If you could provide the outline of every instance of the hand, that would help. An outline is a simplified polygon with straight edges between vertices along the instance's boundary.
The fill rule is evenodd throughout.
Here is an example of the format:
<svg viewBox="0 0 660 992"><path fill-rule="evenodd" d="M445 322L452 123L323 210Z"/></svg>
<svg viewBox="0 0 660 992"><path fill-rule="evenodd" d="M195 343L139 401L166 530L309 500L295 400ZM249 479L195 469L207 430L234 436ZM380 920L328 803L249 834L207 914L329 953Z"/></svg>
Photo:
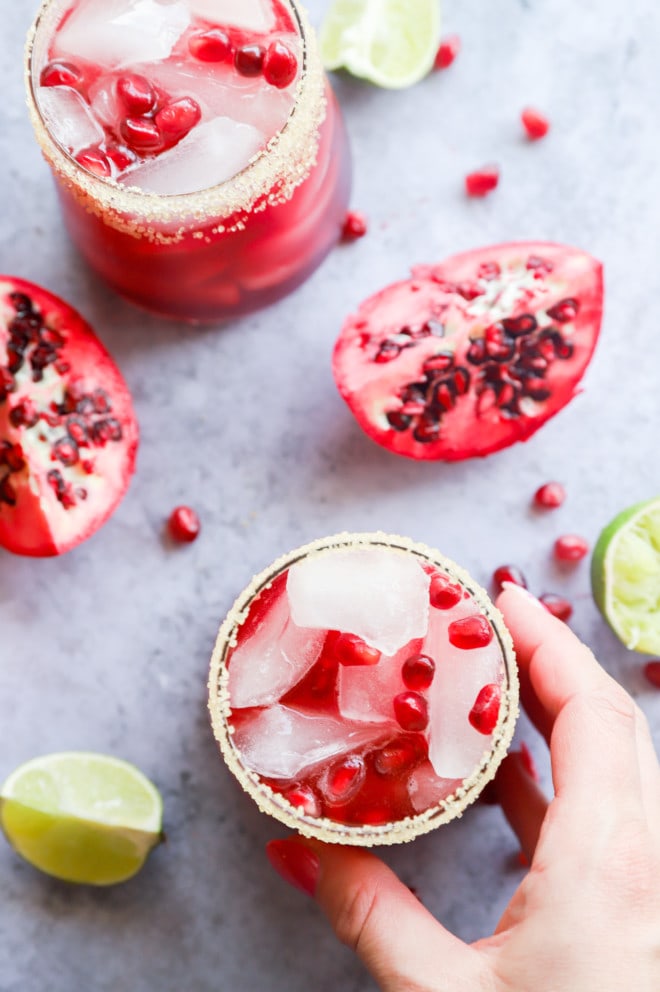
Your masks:
<svg viewBox="0 0 660 992"><path fill-rule="evenodd" d="M525 592L511 587L497 600L516 644L524 708L550 746L555 798L548 804L516 752L506 757L496 778L497 796L530 861L530 870L512 898L493 934L468 946L439 924L400 880L371 852L295 838L270 842L269 860L284 878L315 897L340 939L355 950L385 992L656 992L660 987L660 770L646 720L629 695L602 668L566 625L552 617Z"/></svg>

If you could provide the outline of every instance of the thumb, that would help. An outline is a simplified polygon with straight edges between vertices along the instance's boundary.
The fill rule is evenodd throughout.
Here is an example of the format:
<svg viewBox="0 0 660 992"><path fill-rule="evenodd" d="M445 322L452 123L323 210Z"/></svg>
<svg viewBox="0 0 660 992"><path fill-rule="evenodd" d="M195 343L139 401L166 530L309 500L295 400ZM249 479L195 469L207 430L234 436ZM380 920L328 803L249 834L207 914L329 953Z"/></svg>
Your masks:
<svg viewBox="0 0 660 992"><path fill-rule="evenodd" d="M365 850L321 843L296 837L270 842L267 851L272 865L289 882L313 894L340 940L356 952L384 992L402 992L413 988L422 992L456 992L460 989L481 988L485 964L479 953L450 933L427 911L414 895L381 860ZM306 884L302 885L297 877L298 865L302 865Z"/></svg>

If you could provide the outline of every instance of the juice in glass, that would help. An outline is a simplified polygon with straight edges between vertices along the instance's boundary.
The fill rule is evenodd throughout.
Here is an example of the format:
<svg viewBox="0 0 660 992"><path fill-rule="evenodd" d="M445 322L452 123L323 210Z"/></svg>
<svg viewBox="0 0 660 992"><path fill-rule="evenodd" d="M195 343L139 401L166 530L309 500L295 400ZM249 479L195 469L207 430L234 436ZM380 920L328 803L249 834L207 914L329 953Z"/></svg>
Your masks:
<svg viewBox="0 0 660 992"><path fill-rule="evenodd" d="M213 321L255 310L293 290L316 268L339 238L350 191L350 161L345 131L337 103L323 75L314 37L303 11L291 0L45 0L28 39L27 77L30 111L38 140L54 175L66 227L86 261L110 286L135 303L160 314L191 321Z"/></svg>

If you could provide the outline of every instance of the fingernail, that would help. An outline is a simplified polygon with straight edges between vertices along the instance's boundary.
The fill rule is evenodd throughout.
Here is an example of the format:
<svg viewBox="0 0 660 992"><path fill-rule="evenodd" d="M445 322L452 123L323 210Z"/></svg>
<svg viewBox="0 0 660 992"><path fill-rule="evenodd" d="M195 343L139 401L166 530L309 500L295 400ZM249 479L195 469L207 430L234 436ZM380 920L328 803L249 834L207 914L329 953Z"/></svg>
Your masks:
<svg viewBox="0 0 660 992"><path fill-rule="evenodd" d="M541 602L531 593L524 587L508 581L504 581L502 584L503 591L512 592L524 597L529 604L537 607L547 613L547 611Z"/></svg>
<svg viewBox="0 0 660 992"><path fill-rule="evenodd" d="M316 890L320 869L320 862L318 856L308 847L304 843L292 838L270 841L266 846L266 853L271 865L280 876L289 884L306 894L313 897Z"/></svg>

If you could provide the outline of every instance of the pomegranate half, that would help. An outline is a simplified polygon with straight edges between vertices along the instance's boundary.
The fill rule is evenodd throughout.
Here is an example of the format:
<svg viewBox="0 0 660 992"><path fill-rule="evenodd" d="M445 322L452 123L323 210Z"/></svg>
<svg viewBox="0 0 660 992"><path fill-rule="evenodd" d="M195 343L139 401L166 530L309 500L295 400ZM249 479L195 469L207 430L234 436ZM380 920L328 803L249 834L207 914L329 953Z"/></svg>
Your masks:
<svg viewBox="0 0 660 992"><path fill-rule="evenodd" d="M110 355L82 317L65 302L36 285L14 277L0 276L0 546L20 555L51 556L66 552L94 533L116 508L127 488L134 469L139 434L129 390Z"/></svg>
<svg viewBox="0 0 660 992"><path fill-rule="evenodd" d="M364 302L344 326L334 349L333 370L337 386L361 427L372 439L394 453L417 459L453 461L488 454L528 438L572 399L594 351L601 324L603 297L602 265L585 252L558 244L529 242L497 245L454 256L439 264L414 267L411 279L391 285Z"/></svg>

